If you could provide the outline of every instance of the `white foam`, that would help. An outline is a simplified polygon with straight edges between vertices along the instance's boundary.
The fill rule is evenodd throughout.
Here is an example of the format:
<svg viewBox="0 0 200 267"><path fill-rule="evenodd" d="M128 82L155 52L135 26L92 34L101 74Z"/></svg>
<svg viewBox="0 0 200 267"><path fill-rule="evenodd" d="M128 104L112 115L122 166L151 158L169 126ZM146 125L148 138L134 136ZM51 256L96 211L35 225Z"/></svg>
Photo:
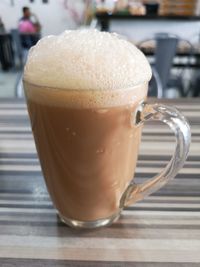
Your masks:
<svg viewBox="0 0 200 267"><path fill-rule="evenodd" d="M142 52L129 42L119 37L115 34L112 34L95 30L77 30L73 31L66 31L62 34L57 36L49 36L43 38L30 50L24 73L24 79L33 84L55 88L85 90L83 89L94 90L117 90L125 88L129 88L139 84L146 83L151 79L151 70L148 62Z"/></svg>

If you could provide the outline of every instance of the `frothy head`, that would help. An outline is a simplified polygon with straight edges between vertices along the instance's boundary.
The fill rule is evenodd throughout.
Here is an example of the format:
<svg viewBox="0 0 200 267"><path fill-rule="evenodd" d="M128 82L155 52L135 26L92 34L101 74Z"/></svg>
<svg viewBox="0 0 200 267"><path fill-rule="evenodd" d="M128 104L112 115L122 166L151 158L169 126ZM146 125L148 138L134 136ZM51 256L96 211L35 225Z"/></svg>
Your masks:
<svg viewBox="0 0 200 267"><path fill-rule="evenodd" d="M120 38L115 34L105 32L101 32L97 30L76 30L74 31L66 31L62 34L57 36L48 36L43 38L30 50L24 73L24 80L30 83L51 88L86 90L119 90L132 87L149 81L151 77L151 69L147 60L141 51L128 41Z"/></svg>

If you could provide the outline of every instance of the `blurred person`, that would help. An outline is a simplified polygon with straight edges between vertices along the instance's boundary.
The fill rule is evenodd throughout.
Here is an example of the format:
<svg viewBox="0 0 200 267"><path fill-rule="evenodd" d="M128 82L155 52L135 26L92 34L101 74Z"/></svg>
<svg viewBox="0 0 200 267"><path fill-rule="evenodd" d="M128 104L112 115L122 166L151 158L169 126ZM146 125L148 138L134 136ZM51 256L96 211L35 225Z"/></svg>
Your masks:
<svg viewBox="0 0 200 267"><path fill-rule="evenodd" d="M23 7L22 9L23 15L21 19L19 20L19 24L18 29L19 27L19 32L24 33L36 33L40 32L41 28L40 22L39 21L36 15L32 13L31 12L29 8L30 7Z"/></svg>
<svg viewBox="0 0 200 267"><path fill-rule="evenodd" d="M29 8L30 7L23 7L22 9L23 15L21 19L19 20L18 29L20 33L22 45L23 47L28 49L32 46L35 45L40 38L40 35L41 25L36 15L32 13L31 12Z"/></svg>

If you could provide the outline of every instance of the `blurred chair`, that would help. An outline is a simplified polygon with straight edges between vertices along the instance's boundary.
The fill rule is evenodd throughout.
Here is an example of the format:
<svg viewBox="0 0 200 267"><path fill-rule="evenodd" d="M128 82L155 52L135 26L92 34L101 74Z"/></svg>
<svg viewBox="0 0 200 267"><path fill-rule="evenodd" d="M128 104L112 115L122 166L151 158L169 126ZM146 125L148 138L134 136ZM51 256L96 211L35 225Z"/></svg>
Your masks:
<svg viewBox="0 0 200 267"><path fill-rule="evenodd" d="M162 83L159 75L155 67L152 66L152 77L149 84L149 88L148 95L151 96L156 96L158 98L162 98L164 96Z"/></svg>
<svg viewBox="0 0 200 267"><path fill-rule="evenodd" d="M195 72L197 73L193 73L192 82L191 80L190 87L190 91L188 93L189 96L192 97L200 97L200 77L199 72Z"/></svg>
<svg viewBox="0 0 200 267"><path fill-rule="evenodd" d="M11 38L10 34L6 33L0 33L0 64L2 68L3 71L7 71L13 67L14 62L13 57L14 57L13 52Z"/></svg>
<svg viewBox="0 0 200 267"><path fill-rule="evenodd" d="M11 32L12 40L13 44L13 48L15 56L15 60L19 61L20 67L23 68L24 64L25 64L29 49L22 46L22 41L21 36L18 30L19 29L12 29Z"/></svg>
<svg viewBox="0 0 200 267"><path fill-rule="evenodd" d="M178 44L182 41L187 42L188 46L190 47L189 52L189 57L193 55L193 47L189 41L180 39L178 36L172 34L164 33L157 33L154 38L142 41L139 45L141 47L145 43L153 40L156 44L154 58L156 59L152 65L153 71L153 78L150 83L150 95L155 96L155 92L156 92L155 88L157 88L157 96L160 97L166 96L168 88L176 88L181 96L185 96L186 94L184 87L182 76L183 76L183 71L179 72L179 74L175 75L171 75L171 71L173 63L177 50ZM159 88L161 88L159 93ZM187 63L186 65L185 67L187 67ZM189 60L188 63L189 65Z"/></svg>
<svg viewBox="0 0 200 267"><path fill-rule="evenodd" d="M24 48L23 48L19 31L17 30L19 29L12 29L11 32L13 46L15 61L15 67L17 66L16 62L19 62L20 70L15 83L15 96L19 98L22 97L23 97L23 87L22 80L23 72L23 68L25 64L27 57L28 53L28 49Z"/></svg>

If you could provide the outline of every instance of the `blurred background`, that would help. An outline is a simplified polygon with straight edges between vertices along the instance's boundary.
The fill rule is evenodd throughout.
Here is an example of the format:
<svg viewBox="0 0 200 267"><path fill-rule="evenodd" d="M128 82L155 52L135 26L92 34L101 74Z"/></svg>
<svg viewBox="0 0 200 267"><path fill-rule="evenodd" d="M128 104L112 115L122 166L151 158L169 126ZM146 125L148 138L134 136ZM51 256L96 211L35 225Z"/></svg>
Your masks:
<svg viewBox="0 0 200 267"><path fill-rule="evenodd" d="M150 83L149 95L161 98L196 97L200 97L200 0L86 0L0 0L0 97L23 97L22 79L23 67L26 61L28 50L42 37L47 35L58 34L65 30L83 28L96 28L103 31L116 32L139 47L147 56L152 67L153 75L152 79Z"/></svg>

